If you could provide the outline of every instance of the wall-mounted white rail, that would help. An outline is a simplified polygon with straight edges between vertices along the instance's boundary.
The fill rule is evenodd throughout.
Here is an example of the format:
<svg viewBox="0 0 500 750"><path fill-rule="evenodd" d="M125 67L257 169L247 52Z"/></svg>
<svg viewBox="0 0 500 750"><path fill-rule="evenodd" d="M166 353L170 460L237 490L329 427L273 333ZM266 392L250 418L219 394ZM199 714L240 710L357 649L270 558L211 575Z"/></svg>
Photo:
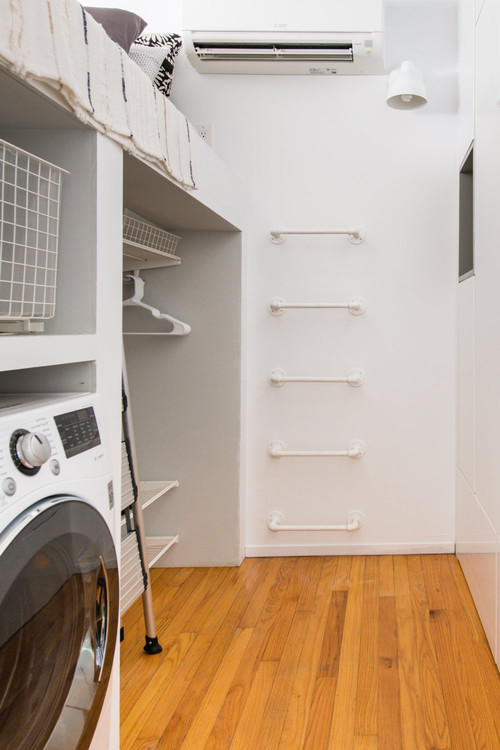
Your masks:
<svg viewBox="0 0 500 750"><path fill-rule="evenodd" d="M358 369L351 369L346 377L301 376L288 376L284 370L280 368L274 368L269 377L269 383L275 387L280 387L287 383L345 383L353 387L359 387L365 384L365 379L363 371Z"/></svg>
<svg viewBox="0 0 500 750"><path fill-rule="evenodd" d="M321 451L317 450L298 450L292 451L286 450L285 444L279 441L273 441L267 445L267 449L268 455L273 458L290 457L344 457L354 459L358 459L365 455L366 451L366 445L361 441L357 440L353 440L350 444L349 448L345 450L325 450Z"/></svg>
<svg viewBox="0 0 500 750"><path fill-rule="evenodd" d="M281 229L272 229L269 233L269 239L274 244L282 244L285 240L285 235L346 235L352 244L360 244L366 239L366 232L360 227L355 226L347 228L318 230L300 229L293 229L289 230Z"/></svg>
<svg viewBox="0 0 500 750"><path fill-rule="evenodd" d="M347 309L353 315L360 315L364 313L366 309L365 301L359 297L353 297L347 302L286 302L281 298L274 298L270 303L268 307L270 313L275 316L279 316L283 314L286 309Z"/></svg>
<svg viewBox="0 0 500 750"><path fill-rule="evenodd" d="M275 511L271 512L268 518L267 523L269 529L274 532L283 531L355 531L361 528L364 524L366 518L364 513L357 510L352 510L348 515L345 524L319 524L315 525L309 524L300 524L292 525L284 523L285 517L280 511Z"/></svg>

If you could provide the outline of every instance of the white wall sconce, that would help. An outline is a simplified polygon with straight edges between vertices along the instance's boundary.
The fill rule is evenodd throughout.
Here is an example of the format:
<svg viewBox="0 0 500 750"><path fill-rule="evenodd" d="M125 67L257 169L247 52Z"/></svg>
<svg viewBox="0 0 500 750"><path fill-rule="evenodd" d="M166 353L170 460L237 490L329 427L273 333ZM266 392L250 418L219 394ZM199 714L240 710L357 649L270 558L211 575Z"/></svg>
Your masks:
<svg viewBox="0 0 500 750"><path fill-rule="evenodd" d="M427 104L427 94L423 79L422 73L412 61L403 61L400 67L390 72L387 96L387 105L396 109L414 109Z"/></svg>

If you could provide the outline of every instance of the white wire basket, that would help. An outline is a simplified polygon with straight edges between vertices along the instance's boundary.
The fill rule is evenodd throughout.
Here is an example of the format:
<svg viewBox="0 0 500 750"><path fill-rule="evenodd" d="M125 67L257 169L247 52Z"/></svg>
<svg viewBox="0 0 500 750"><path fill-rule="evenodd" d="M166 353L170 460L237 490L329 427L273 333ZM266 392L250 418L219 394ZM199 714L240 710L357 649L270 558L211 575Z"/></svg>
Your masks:
<svg viewBox="0 0 500 750"><path fill-rule="evenodd" d="M0 139L0 331L31 330L27 321L51 319L55 314L58 246L62 179L66 171ZM14 321L26 321L17 328L12 325ZM32 330L43 330L43 324L38 328Z"/></svg>
<svg viewBox="0 0 500 750"><path fill-rule="evenodd" d="M138 248L145 248L164 255L173 256L177 258L176 252L178 242L181 238L146 221L142 220L125 210L123 217L123 242Z"/></svg>

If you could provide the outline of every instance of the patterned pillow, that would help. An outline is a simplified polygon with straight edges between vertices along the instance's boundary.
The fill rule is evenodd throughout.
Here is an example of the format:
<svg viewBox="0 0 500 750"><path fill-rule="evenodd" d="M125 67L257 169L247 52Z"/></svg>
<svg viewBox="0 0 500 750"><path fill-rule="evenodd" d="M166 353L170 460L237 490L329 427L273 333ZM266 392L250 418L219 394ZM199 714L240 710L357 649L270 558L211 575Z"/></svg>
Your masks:
<svg viewBox="0 0 500 750"><path fill-rule="evenodd" d="M168 97L171 89L174 69L174 59L183 44L180 36L176 34L166 34L152 33L139 36L132 45L129 55L143 70L161 93Z"/></svg>
<svg viewBox="0 0 500 750"><path fill-rule="evenodd" d="M151 47L159 47L172 46L175 55L178 53L182 46L182 40L180 36L176 34L169 34L152 33L148 34L141 34L135 41L135 43Z"/></svg>

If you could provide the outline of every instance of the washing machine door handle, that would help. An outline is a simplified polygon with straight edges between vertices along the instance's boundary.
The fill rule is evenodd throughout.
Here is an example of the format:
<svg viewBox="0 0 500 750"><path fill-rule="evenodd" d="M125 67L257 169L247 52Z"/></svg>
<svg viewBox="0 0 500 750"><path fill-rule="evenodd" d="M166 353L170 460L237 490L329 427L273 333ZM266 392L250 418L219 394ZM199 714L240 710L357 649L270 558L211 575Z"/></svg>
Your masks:
<svg viewBox="0 0 500 750"><path fill-rule="evenodd" d="M109 628L109 599L110 593L108 577L105 563L101 555L99 558L100 566L96 577L95 606L95 624L93 636L94 658L94 678L96 682L100 682L105 661Z"/></svg>
<svg viewBox="0 0 500 750"><path fill-rule="evenodd" d="M20 515L0 533L0 556L3 554L4 550L8 548L12 542L22 531L26 527L38 516L42 514L51 507L55 507L61 504L62 500L67 500L69 496L55 496L40 501Z"/></svg>

